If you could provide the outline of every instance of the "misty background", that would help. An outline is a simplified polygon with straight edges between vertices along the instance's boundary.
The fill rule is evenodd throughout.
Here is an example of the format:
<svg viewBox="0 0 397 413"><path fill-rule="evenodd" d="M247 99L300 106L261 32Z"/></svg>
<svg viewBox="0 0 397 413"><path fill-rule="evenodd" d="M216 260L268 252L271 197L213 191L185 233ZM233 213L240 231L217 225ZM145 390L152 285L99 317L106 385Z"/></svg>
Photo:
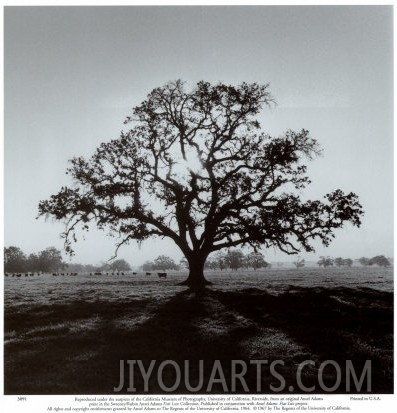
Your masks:
<svg viewBox="0 0 397 413"><path fill-rule="evenodd" d="M307 172L313 183L301 194L305 198L319 198L337 188L358 194L365 213L361 228L346 227L336 232L336 238L328 249L317 244L316 253L300 255L308 261L315 261L321 255L355 258L381 255L393 257L393 6L332 6L114 7L5 7L5 40L4 65L5 69L4 242L6 246L16 245L28 254L52 246L63 249L62 224L36 218L39 201L57 193L62 185L71 185L71 180L65 173L69 159L75 156L90 156L101 142L116 138L123 127L123 122L133 107L140 103L153 88L179 78L187 82L187 90L200 80L237 84L243 82L270 83L270 90L277 102L276 106L264 109L260 117L263 131L277 136L289 129L308 129L323 149L323 156L311 161ZM108 237L105 232L93 230L76 244L74 262L95 264L108 259L114 254L116 239ZM177 260L183 255L171 241L156 238L145 242L140 249L136 243L121 247L118 256L137 266L164 253ZM275 250L262 250L267 261L291 261L295 259Z"/></svg>

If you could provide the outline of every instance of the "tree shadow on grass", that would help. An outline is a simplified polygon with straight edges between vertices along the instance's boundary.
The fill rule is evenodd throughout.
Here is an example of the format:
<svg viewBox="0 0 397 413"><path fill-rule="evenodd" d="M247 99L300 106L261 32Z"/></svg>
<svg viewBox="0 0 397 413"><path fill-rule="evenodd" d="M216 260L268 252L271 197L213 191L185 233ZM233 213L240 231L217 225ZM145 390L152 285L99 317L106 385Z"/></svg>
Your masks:
<svg viewBox="0 0 397 413"><path fill-rule="evenodd" d="M257 321L266 331L278 330L290 341L284 352L277 351L270 345L265 345L260 348L254 346L254 351L251 351L250 357L273 360L277 358L284 361L286 366L283 375L288 376L288 367L292 367L290 381L296 390L296 379L295 375L297 364L305 360L314 360L317 368L307 368L306 387L316 386L316 392L327 392L318 386L318 368L321 363L327 360L335 361L341 368L341 383L334 392L339 393L346 393L346 360L350 360L359 378L367 359L371 361L372 393L393 393L393 294L366 288L307 288L291 286L288 290L278 295L272 295L260 290L254 289L236 292L217 292L217 297L227 308L235 310L246 317ZM336 372L332 366L324 371L324 383L330 388L336 381ZM257 340L262 340L260 335Z"/></svg>
<svg viewBox="0 0 397 413"><path fill-rule="evenodd" d="M134 300L117 303L88 303L80 302L36 308L27 313L5 314L5 325L8 342L5 348L5 394L112 394L119 384L120 360L141 360L146 369L152 360L157 360L149 382L149 393L165 393L157 377L158 365L165 360L172 360L179 365L183 373L185 360L189 360L189 381L193 387L199 383L199 360L204 360L204 383L199 393L231 391L231 360L243 360L249 365L250 360L269 360L262 368L261 393L271 393L270 385L280 387L280 381L269 371L269 364L276 359L284 363L275 368L284 377L286 384L281 392L300 391L296 384L296 368L304 360L315 360L316 367L306 366L302 380L307 387L316 384L316 392L324 392L318 385L317 368L325 360L334 360L340 365L343 373L341 383L336 392L346 393L344 372L346 360L351 360L359 376L366 359L372 360L372 392L393 393L393 294L368 289L328 288L291 288L275 296L259 288L233 292L223 292L212 288L198 294L187 291L180 292L166 302L159 304L152 300ZM219 383L207 388L215 359L219 360L227 383L227 390ZM136 365L132 382L126 371L125 384L119 393L129 393L128 387L132 383L138 393L144 393L142 376ZM258 384L256 370L252 364L244 377L250 392L256 393ZM165 387L171 387L175 382L175 369L168 365L161 376ZM335 371L331 368L324 370L324 381L329 387L335 383ZM183 378L175 393L188 393ZM235 392L244 393L241 382L237 380Z"/></svg>

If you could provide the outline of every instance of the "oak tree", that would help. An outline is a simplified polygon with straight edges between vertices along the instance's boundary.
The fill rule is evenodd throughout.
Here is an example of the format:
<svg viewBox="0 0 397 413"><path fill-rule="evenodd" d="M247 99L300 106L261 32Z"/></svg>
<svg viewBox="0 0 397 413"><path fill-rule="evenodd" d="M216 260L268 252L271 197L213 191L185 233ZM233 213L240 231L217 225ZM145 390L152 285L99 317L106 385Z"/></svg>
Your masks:
<svg viewBox="0 0 397 413"><path fill-rule="evenodd" d="M321 268L321 266L325 268L335 265L334 264L334 259L333 259L330 257L325 257L323 255L317 263Z"/></svg>
<svg viewBox="0 0 397 413"><path fill-rule="evenodd" d="M178 266L173 259L169 257L164 255L160 255L154 260L153 265L153 270L160 270L164 271L168 269L169 270L178 270Z"/></svg>
<svg viewBox="0 0 397 413"><path fill-rule="evenodd" d="M362 257L358 260L359 262L362 266L368 266L370 261L370 259L365 257Z"/></svg>
<svg viewBox="0 0 397 413"><path fill-rule="evenodd" d="M257 252L253 251L246 256L246 262L248 266L253 268L255 271L259 268L265 268L269 266L269 263L266 262L263 255L259 252Z"/></svg>
<svg viewBox="0 0 397 413"><path fill-rule="evenodd" d="M377 265L382 267L386 267L390 266L390 263L388 259L383 255L379 255L372 258L368 261L368 266Z"/></svg>
<svg viewBox="0 0 397 413"><path fill-rule="evenodd" d="M209 254L224 249L246 246L256 249L274 247L288 254L314 250L312 241L319 238L326 247L334 236L334 230L348 222L359 227L362 208L356 195L336 190L325 195L322 200L301 200L301 191L310 183L305 163L321 152L317 141L310 136L307 130L295 131L289 130L279 137L262 132L258 117L263 107L273 103L268 84L246 83L234 86L221 83L213 84L201 81L189 92L182 81L175 81L154 89L141 104L135 107L125 121L125 128L117 139L101 144L91 158L75 157L68 171L74 181L74 185L61 188L60 192L39 203L39 213L67 223L64 233L66 250L72 254L72 243L78 234L77 227L88 230L90 223L118 235L117 248L133 240L141 242L152 236L168 237L177 245L189 263L189 276L185 283L193 288L202 288L207 282L203 275L204 264Z"/></svg>
<svg viewBox="0 0 397 413"><path fill-rule="evenodd" d="M25 254L19 247L13 246L8 247L4 247L4 271L13 273L14 272L22 272L26 270L27 266L27 259Z"/></svg>
<svg viewBox="0 0 397 413"><path fill-rule="evenodd" d="M131 271L131 267L129 263L123 259L117 259L110 264L110 270L117 271Z"/></svg>
<svg viewBox="0 0 397 413"><path fill-rule="evenodd" d="M227 252L227 253L225 257L225 261L227 266L233 270L237 271L237 270L243 266L244 260L244 255L242 251L237 249L232 249Z"/></svg>

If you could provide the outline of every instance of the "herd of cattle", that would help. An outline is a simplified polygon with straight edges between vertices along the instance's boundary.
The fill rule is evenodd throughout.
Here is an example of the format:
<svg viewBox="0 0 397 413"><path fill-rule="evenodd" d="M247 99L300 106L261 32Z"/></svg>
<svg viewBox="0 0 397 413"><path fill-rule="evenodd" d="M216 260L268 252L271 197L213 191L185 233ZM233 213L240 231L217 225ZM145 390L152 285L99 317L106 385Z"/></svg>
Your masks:
<svg viewBox="0 0 397 413"><path fill-rule="evenodd" d="M43 275L45 273L39 272L35 273L5 273L6 278L7 277L11 276L12 277L17 277L19 278L23 276L28 277L32 277L36 275L39 276ZM123 272L93 272L95 273L90 272L89 275L94 275L98 276L103 275L125 275L125 273ZM64 272L60 273L61 272L55 272L51 274L53 275L51 276L76 276L80 274L76 272L67 272L69 273ZM161 278L167 278L167 273L165 272L157 272L158 277ZM146 272L146 276L149 276L153 274L155 274L151 272ZM132 275L138 275L138 273L136 272L132 272Z"/></svg>

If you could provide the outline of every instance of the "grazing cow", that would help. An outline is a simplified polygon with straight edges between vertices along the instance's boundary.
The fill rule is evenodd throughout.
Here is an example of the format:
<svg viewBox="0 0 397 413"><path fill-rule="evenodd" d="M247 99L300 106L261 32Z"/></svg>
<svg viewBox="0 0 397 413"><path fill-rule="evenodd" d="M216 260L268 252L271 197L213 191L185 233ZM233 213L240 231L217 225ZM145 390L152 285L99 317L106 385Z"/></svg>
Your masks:
<svg viewBox="0 0 397 413"><path fill-rule="evenodd" d="M136 275L137 275L137 272L134 272L131 274Z"/></svg>
<svg viewBox="0 0 397 413"><path fill-rule="evenodd" d="M167 273L165 272L158 272L157 274L159 278L167 278Z"/></svg>
<svg viewBox="0 0 397 413"><path fill-rule="evenodd" d="M94 276L95 275L102 275L102 273L100 272L95 272Z"/></svg>
<svg viewBox="0 0 397 413"><path fill-rule="evenodd" d="M15 275L18 277L22 277L20 276L23 274L19 273Z"/></svg>
<svg viewBox="0 0 397 413"><path fill-rule="evenodd" d="M146 272L147 277L149 275L151 275L151 272Z"/></svg>
<svg viewBox="0 0 397 413"><path fill-rule="evenodd" d="M121 275L124 275L124 272L121 272Z"/></svg>
<svg viewBox="0 0 397 413"><path fill-rule="evenodd" d="M10 275L7 273L5 273L5 276L8 277Z"/></svg>

